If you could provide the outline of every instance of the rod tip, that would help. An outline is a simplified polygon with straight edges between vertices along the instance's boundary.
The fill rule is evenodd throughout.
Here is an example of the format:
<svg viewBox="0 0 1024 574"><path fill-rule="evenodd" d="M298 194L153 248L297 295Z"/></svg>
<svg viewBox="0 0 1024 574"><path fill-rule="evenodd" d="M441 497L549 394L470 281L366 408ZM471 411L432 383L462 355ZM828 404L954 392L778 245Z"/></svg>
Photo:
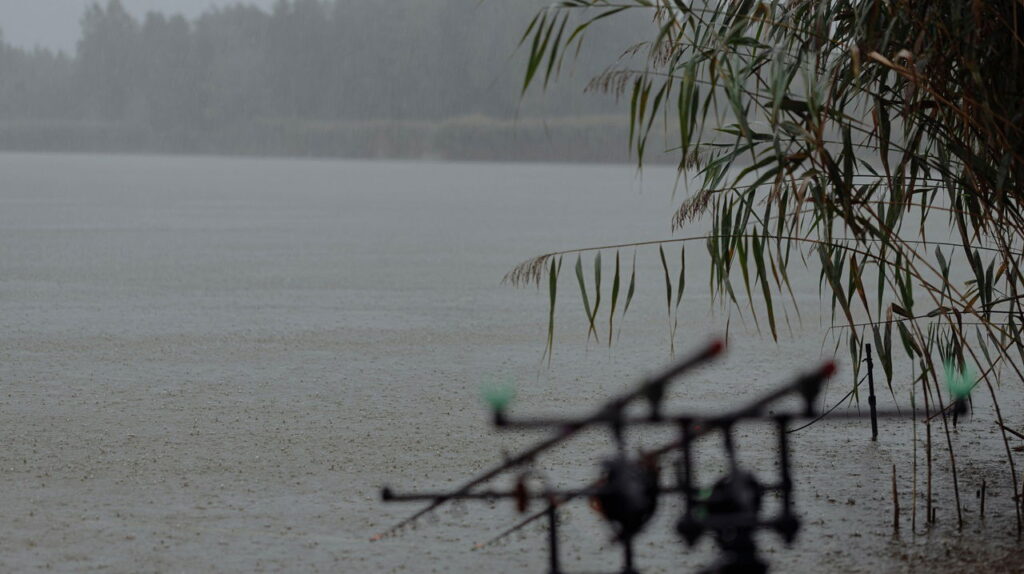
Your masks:
<svg viewBox="0 0 1024 574"><path fill-rule="evenodd" d="M710 344L708 348L707 353L709 357L713 357L722 353L725 348L725 344L724 340L720 339L714 339Z"/></svg>
<svg viewBox="0 0 1024 574"><path fill-rule="evenodd" d="M835 361L828 361L821 367L820 373L823 378L828 378L835 374L838 369Z"/></svg>

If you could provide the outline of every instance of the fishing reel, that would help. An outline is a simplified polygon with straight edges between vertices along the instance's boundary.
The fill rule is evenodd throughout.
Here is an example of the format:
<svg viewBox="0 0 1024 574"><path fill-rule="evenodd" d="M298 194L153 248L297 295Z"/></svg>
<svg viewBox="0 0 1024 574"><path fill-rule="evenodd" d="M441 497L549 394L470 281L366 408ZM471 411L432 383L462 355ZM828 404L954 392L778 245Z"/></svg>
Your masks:
<svg viewBox="0 0 1024 574"><path fill-rule="evenodd" d="M719 480L706 492L699 496L692 513L688 512L677 522L677 531L690 546L694 545L706 531L712 532L721 551L721 557L718 563L703 572L719 574L758 574L767 572L767 564L759 558L753 536L762 524L759 519L764 494L767 489L750 473L739 471L727 475Z"/></svg>
<svg viewBox="0 0 1024 574"><path fill-rule="evenodd" d="M688 420L682 421L681 455L677 465L678 480L684 501L684 513L676 525L676 531L691 548L706 534L711 534L720 549L720 561L702 572L719 574L750 573L758 574L768 571L767 563L760 559L754 537L759 530L774 530L788 546L795 541L800 524L793 511L792 496L793 484L790 472L788 425L790 416L777 416L773 418L778 437L778 456L780 471L778 482L768 485L739 466L732 436L733 423L738 419L722 421L718 428L721 434L729 472L708 488L695 487L693 476L694 460L693 444L695 434L707 431ZM770 519L763 518L763 501L768 492L778 492L783 503L778 515ZM796 386L809 402L816 395L809 386L802 389L799 381Z"/></svg>
<svg viewBox="0 0 1024 574"><path fill-rule="evenodd" d="M736 538L736 532L756 528L761 510L763 497L766 489L751 473L739 471L722 477L710 488L700 493L691 502L693 512L687 512L677 523L677 531L689 546L694 546L706 532L711 531L722 541L729 542Z"/></svg>
<svg viewBox="0 0 1024 574"><path fill-rule="evenodd" d="M661 491L659 481L660 474L657 462L649 457L633 460L622 457L616 457L605 462L603 476L591 498L591 506L605 518L614 528L617 540L621 542L628 542L641 532L656 512Z"/></svg>

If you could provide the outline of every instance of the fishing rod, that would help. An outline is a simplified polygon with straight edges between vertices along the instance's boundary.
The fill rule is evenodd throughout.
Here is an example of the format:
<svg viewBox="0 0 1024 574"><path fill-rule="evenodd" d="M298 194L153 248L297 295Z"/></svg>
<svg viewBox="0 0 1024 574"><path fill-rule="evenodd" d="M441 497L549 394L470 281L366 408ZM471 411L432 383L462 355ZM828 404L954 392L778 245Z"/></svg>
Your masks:
<svg viewBox="0 0 1024 574"><path fill-rule="evenodd" d="M473 549L476 550L489 546L505 538L524 528L530 524L545 516L549 509L545 509L528 516L496 536L485 542L474 545ZM669 443L651 451L647 451L641 452L642 456L658 459L677 449L681 446L681 442L677 440ZM554 497L549 501L549 508L557 508L574 499L575 497L570 496L562 498ZM587 488L594 488L600 483L600 479L591 483Z"/></svg>
<svg viewBox="0 0 1024 574"><path fill-rule="evenodd" d="M682 413L666 416L661 412L660 406L651 409L648 415L637 417L626 417L619 412L597 420L592 416L575 420L534 418L509 419L503 409L495 412L495 426L500 430L549 428L581 428L600 422L627 425L659 425L675 423L688 423L701 427L714 428L748 419L758 419L763 417L763 411L776 402L790 395L797 394L804 399L803 417L810 416L814 411L814 401L820 392L822 384L836 372L835 362L829 361L814 370L802 374L791 381L739 408L714 416L695 413Z"/></svg>
<svg viewBox="0 0 1024 574"><path fill-rule="evenodd" d="M496 535L473 545L474 551L493 545L545 517L549 510L545 509L528 516ZM860 420L868 415L858 412L849 412L831 413L834 408L810 418L811 424L822 421L826 415L830 421L839 421ZM926 412L921 409L882 409L877 411L877 416L885 418L908 417L922 416ZM683 440L680 439L658 447L654 450L644 451L643 455L658 458L677 450L683 446ZM571 494L552 498L551 505L557 507L574 499L578 494ZM966 412L966 402L958 400L949 405L962 413ZM708 431L698 431L691 436L691 441L706 435ZM803 427L796 429L786 429L787 434L802 430ZM594 482L589 486L592 488L598 483ZM802 416L798 418L809 418Z"/></svg>
<svg viewBox="0 0 1024 574"><path fill-rule="evenodd" d="M785 421L799 417L813 417L814 403L824 382L835 373L836 367L833 362L827 362L815 370L801 375L792 381L740 408L715 416L694 413L663 416L659 409L652 408L650 413L643 417L622 417L611 423L615 429L630 425L659 424L675 424L681 428L681 438L641 456L649 464L674 451L682 449L684 461L679 470L681 486L669 489L659 488L648 493L653 497L670 492L682 492L688 501L687 514L678 527L679 532L691 546L706 530L723 528L714 520L706 518L705 523L694 520L691 509L696 508L690 470L692 466L692 445L696 440L717 430L722 430L727 438L726 446L735 471L734 451L729 432L732 426L743 420L764 418L763 412L774 403L792 394L797 394L804 400L804 409L800 414L774 416L780 429L780 455L783 475L777 485L762 485L753 481L751 475L743 475L735 483L749 492L742 498L760 498L763 493L772 490L780 491L786 503L779 518L766 522L757 521L756 513L748 512L741 524L732 516L730 528L743 526L749 530L760 528L772 528L778 531L787 542L792 541L799 527L790 505L792 482L789 476L788 443L785 436ZM474 549L486 547L518 531L539 519L549 515L558 507L599 487L607 479L607 475L584 488L550 497L549 508L533 514L485 543L477 544ZM513 420L499 410L494 418L498 429L530 429L577 425L581 421L534 418ZM619 538L624 547L625 565L623 572L633 572L632 541L649 518L646 512L638 512L634 530ZM752 554L752 542L746 541L743 549L746 554ZM710 498L700 503L706 506L715 502ZM735 495L718 493L717 498ZM653 501L645 505L654 508ZM609 521L623 522L621 518Z"/></svg>
<svg viewBox="0 0 1024 574"><path fill-rule="evenodd" d="M655 416L661 404L666 387L672 380L705 363L720 354L724 349L724 343L720 340L714 340L691 356L679 362L659 373L646 379L633 390L609 401L591 415L570 425L560 425L555 433L549 438L475 477L446 495L432 499L429 505L387 530L372 537L370 541L378 541L399 531L433 511L450 500L458 499L469 493L475 487L487 482L506 471L533 461L540 454L558 445L574 436L584 428L619 417L626 406L639 399L646 398L651 404L652 416ZM495 409L495 419L502 415L503 409Z"/></svg>
<svg viewBox="0 0 1024 574"><path fill-rule="evenodd" d="M767 565L758 555L754 537L758 530L774 530L787 545L793 542L801 526L793 511L793 484L789 461L789 423L819 417L816 401L826 380L834 374L836 367L831 361L790 381L741 407L720 414L678 413L666 416L660 408L667 380L651 393L649 384L659 378L651 378L636 390L611 401L592 415L578 418L511 418L504 403L492 405L495 426L499 429L556 429L555 437L567 437L589 426L606 425L612 430L618 453L604 461L601 478L581 488L561 490L546 488L531 492L522 474L512 490L472 490L472 486L449 492L398 494L388 488L381 493L387 502L431 501L435 506L449 500L491 500L507 498L516 500L519 513L525 513L531 500L545 500L547 508L532 514L477 548L485 547L544 517L548 519L549 568L553 574L562 574L558 556L557 509L571 500L587 496L613 529L624 553L623 573L636 573L633 541L656 512L659 498L669 493L683 496L685 514L676 524L676 532L690 546L707 534L713 536L721 551L721 561L708 572L767 572ZM778 435L779 479L765 484L739 466L731 430L743 421L760 421L774 425ZM728 461L728 473L709 487L699 488L693 478L694 458L693 445L698 439L713 433L720 434ZM681 438L636 457L627 456L622 431L630 425L675 425ZM660 479L660 458L679 451L674 484L662 487ZM762 501L768 492L777 492L783 502L775 517L762 517ZM768 408L790 396L802 399L802 409L778 414ZM651 402L647 415L626 415L625 404L642 396ZM543 448L535 447L509 461L519 464L532 460ZM966 395L951 387L958 411L966 410ZM876 416L897 417L904 415L898 410L882 410ZM832 419L853 419L862 415L838 413Z"/></svg>
<svg viewBox="0 0 1024 574"><path fill-rule="evenodd" d="M684 414L665 417L661 407L665 387L671 376L655 377L642 384L635 390L609 402L595 413L578 419L551 419L511 420L502 405L494 407L494 423L499 429L552 427L558 430L553 438L564 438L592 425L607 425L612 429L618 448L618 456L605 461L602 479L581 489L560 492L548 490L540 493L528 493L522 477L514 490L471 492L465 487L446 493L395 494L389 487L383 490L382 497L386 502L431 501L433 507L447 500L515 498L521 510L525 510L529 499L543 498L549 502L547 509L536 517L547 516L552 527L556 526L557 520L554 515L557 506L581 496L589 496L595 501L608 522L612 523L624 552L624 572L635 573L633 541L653 515L661 495L682 490L688 499L692 497L692 487L685 481L681 487L663 488L659 482L658 458L680 446L674 443L655 456L646 455L634 460L625 456L621 429L631 424L667 424L680 425L684 431L680 444L687 452L695 437L709 433L712 429L730 426L743 419L759 417L765 408L790 394L797 393L805 398L805 413L813 413L813 401L820 391L821 383L835 371L834 363L828 363L815 371L798 377L792 382L739 409L714 417L692 414ZM648 414L642 418L628 417L624 414L625 405L639 397L646 397L650 402ZM514 458L506 465L519 460L532 460L536 453L548 447L552 438ZM557 542L552 542L550 550L552 572L560 572L557 557ZM696 357L712 356L721 350L716 344ZM766 487L761 490L789 488L790 482L787 476L778 486ZM677 373L681 370L678 365L665 373ZM695 357L680 364L687 365L693 363ZM551 534L550 541L556 541L558 536ZM786 517L786 525L794 520Z"/></svg>

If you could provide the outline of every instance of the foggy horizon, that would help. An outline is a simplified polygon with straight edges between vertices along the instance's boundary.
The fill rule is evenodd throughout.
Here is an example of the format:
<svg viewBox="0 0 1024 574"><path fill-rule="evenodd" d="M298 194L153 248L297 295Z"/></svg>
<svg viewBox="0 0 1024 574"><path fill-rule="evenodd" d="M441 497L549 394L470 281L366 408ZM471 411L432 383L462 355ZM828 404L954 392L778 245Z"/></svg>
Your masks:
<svg viewBox="0 0 1024 574"><path fill-rule="evenodd" d="M41 48L73 55L81 36L80 21L87 7L95 2L105 6L106 1L88 0L33 0L29 2L22 0L0 0L0 29L4 41L19 48L28 49ZM179 14L192 18L212 9L240 3L256 5L266 9L273 6L274 0L121 0L127 11L137 18L143 18L147 12L160 12L168 15Z"/></svg>
<svg viewBox="0 0 1024 574"><path fill-rule="evenodd" d="M16 9L9 0L0 6L4 35L0 44L0 151L207 154L304 157L399 158L517 161L628 161L621 118L625 104L608 93L587 93L586 84L639 39L650 22L643 18L601 30L601 44L567 64L561 81L521 96L523 51L519 46L519 33L544 0L505 2L392 0L383 5L364 0L194 0L182 3L160 0L77 1L58 7L50 1ZM60 53L23 46L60 46Z"/></svg>

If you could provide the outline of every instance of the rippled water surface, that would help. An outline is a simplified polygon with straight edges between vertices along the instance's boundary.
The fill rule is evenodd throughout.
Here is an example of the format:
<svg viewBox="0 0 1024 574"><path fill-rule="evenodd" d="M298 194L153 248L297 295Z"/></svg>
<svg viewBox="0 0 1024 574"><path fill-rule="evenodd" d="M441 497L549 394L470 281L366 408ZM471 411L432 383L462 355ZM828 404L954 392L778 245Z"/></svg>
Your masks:
<svg viewBox="0 0 1024 574"><path fill-rule="evenodd" d="M535 530L483 551L470 548L514 521L513 509L500 504L445 513L400 537L370 544L368 538L416 508L380 505L378 488L386 483L402 489L444 489L500 460L502 450L524 445L535 436L491 434L478 398L482 380L516 380L519 412L580 413L670 360L662 273L656 250L638 251L638 293L615 346L607 348L607 308L615 251L605 251L599 343L589 342L570 257L566 259L559 293L555 355L550 367L541 364L547 320L547 292L500 285L510 267L529 256L566 247L613 244L668 236L672 211L686 191L670 170L648 169L641 178L628 166L509 165L94 156L2 155L0 159L0 503L0 571L155 571L534 572L544 570L543 535ZM947 454L935 447L938 526L933 535L911 534L912 447L909 422L884 421L880 443L869 443L866 423L827 424L795 436L798 501L807 529L791 552L766 536L767 557L783 571L909 570L925 556L956 555L950 569L1014 555L1012 490L992 425L991 399L979 396L974 417L952 436L959 455L967 537L957 541ZM817 273L797 274L796 297L803 307L777 344L758 332L750 316L710 302L699 242L688 247L687 290L682 302L676 345L682 352L729 328L729 356L674 387L673 406L713 410L756 395L800 369L815 365L835 348L819 315ZM566 511L564 560L569 571L614 571L619 565L607 533L584 503ZM714 559L709 541L688 553L670 533L679 508L668 502L640 545L640 565L648 571L690 571ZM539 463L556 485L580 484L593 476L608 437L595 432ZM771 433L746 427L738 431L742 460L769 478L774 468ZM892 537L891 471L896 463L903 510L901 536ZM711 443L702 454L701 478L709 481L724 468ZM1020 381L1005 381L1003 413L1021 413ZM976 489L985 477L990 498L984 527L977 518ZM825 401L848 391L853 375L844 367ZM632 439L652 447L672 435L651 431ZM906 404L909 368L900 370L895 390ZM675 275L679 253L673 246L668 258ZM919 449L919 489L923 489L923 451ZM635 252L624 249L621 264L628 266Z"/></svg>

